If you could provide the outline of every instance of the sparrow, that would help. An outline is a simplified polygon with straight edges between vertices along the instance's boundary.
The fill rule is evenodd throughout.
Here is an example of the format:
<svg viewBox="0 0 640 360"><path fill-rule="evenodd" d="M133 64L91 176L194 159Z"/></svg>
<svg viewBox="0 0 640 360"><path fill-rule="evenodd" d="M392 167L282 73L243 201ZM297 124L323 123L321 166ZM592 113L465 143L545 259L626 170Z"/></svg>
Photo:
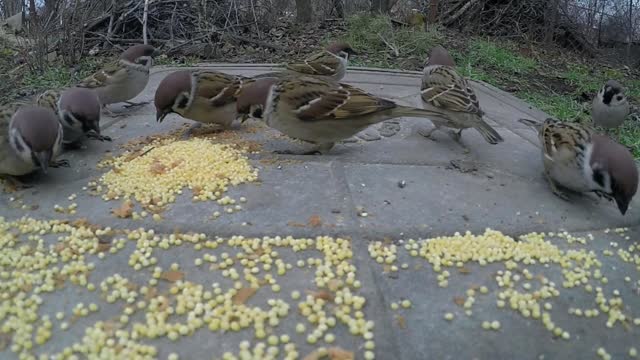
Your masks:
<svg viewBox="0 0 640 360"><path fill-rule="evenodd" d="M158 51L152 46L139 44L130 47L122 53L119 60L114 64L106 67L81 81L77 86L95 90L102 106L120 102L126 102L129 107L141 105L146 103L134 103L129 101L142 92L145 88L149 80L149 71L153 64L153 57L157 55Z"/></svg>
<svg viewBox="0 0 640 360"><path fill-rule="evenodd" d="M324 50L310 56L301 62L295 63L290 63L285 65L286 69L293 72L305 75L319 76L327 80L331 80L338 81L342 79L346 73L348 61L350 55L357 55L357 52L353 50L349 44L342 42L336 42L331 44Z"/></svg>
<svg viewBox="0 0 640 360"><path fill-rule="evenodd" d="M608 129L617 127L621 125L630 111L630 106L621 84L614 80L609 80L600 90L594 98L592 104L592 117L594 124Z"/></svg>
<svg viewBox="0 0 640 360"><path fill-rule="evenodd" d="M156 109L156 120L161 123L169 113L176 113L185 118L206 124L217 124L226 129L230 127L237 116L237 109L236 102L238 94L242 87L253 80L240 76L230 75L216 71L207 70L203 71L177 71L170 74L161 81L156 91L154 102Z"/></svg>
<svg viewBox="0 0 640 360"><path fill-rule="evenodd" d="M620 212L624 215L638 187L638 171L633 158L627 148L608 137L594 131L591 127L575 123L567 123L549 118L542 123L526 119L519 119L520 122L537 130L542 147L543 162L545 176L553 193L564 200L568 200L567 196L558 189L558 185L573 191L582 193L592 192L608 200L615 200Z"/></svg>
<svg viewBox="0 0 640 360"><path fill-rule="evenodd" d="M97 96L94 91L83 88L71 88L64 90L48 90L37 97L37 105L51 109L57 114L59 121L63 128L63 145L70 147L79 145L85 137L102 141L111 141L111 137L100 135L100 103Z"/></svg>
<svg viewBox="0 0 640 360"><path fill-rule="evenodd" d="M61 151L63 136L63 129L53 111L49 109L37 106L21 106L17 104L11 104L0 107L0 175L21 176L32 172L39 168L46 174L49 167L68 166L68 162L64 160L55 160Z"/></svg>
<svg viewBox="0 0 640 360"><path fill-rule="evenodd" d="M421 96L423 107L438 114L431 118L435 127L429 131L421 134L426 137L430 137L432 133L442 127L459 129L458 133L454 132L450 133L456 141L460 141L462 130L469 128L475 128L489 144L495 144L504 141L500 134L482 119L484 113L481 108L476 94L465 78L456 71L454 61L445 48L437 46L432 49L423 72L421 87Z"/></svg>
<svg viewBox="0 0 640 360"><path fill-rule="evenodd" d="M269 126L293 138L316 144L316 148L302 154L326 153L332 148L335 142L349 138L369 126L389 119L403 117L429 117L434 115L433 111L398 105L392 101L377 97L352 86L309 76L301 76L296 78L261 78L246 86L239 94L237 103L239 116L244 120L248 117L261 118ZM293 153L287 150L283 153Z"/></svg>

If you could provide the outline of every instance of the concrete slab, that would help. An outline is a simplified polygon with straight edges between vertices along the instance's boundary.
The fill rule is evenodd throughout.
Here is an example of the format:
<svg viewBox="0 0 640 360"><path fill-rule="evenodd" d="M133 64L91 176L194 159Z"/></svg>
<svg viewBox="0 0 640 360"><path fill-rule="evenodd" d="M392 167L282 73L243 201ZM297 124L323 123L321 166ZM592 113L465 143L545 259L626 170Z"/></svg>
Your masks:
<svg viewBox="0 0 640 360"><path fill-rule="evenodd" d="M564 288L553 302L553 319L573 335L570 341L554 338L539 322L496 307L495 272L504 268L504 262L488 266L464 265L471 273L453 275L448 288L439 288L432 266L400 249L398 263L410 263L410 268L392 275L369 255L369 241L398 242L402 239L439 237L469 230L480 234L487 226L511 235L547 231L592 232L596 239L580 247L595 252L610 283L603 285L609 297L614 289L620 290L628 317L639 318L637 250L630 255L635 265L604 254L605 249L615 254L614 241L627 246L640 237L640 197L635 198L626 216L621 216L614 205L589 196L572 196L570 203L553 196L541 174L540 150L535 133L516 121L521 116L541 120L548 116L506 93L485 84L474 84L483 108L506 142L491 147L473 130L464 131L461 146L443 132L434 134L434 140L425 139L416 132L432 125L425 119L399 119L399 132L384 136L381 124L369 138L339 144L328 156L275 156L271 151L304 147L261 124L250 122L236 128L225 141L247 141L256 144L257 152L248 155L252 165L259 169L259 182L230 187L227 196L248 198L242 210L213 220L211 215L222 208L214 202L193 202L186 192L163 213L164 221L117 219L109 212L121 202L106 202L82 189L106 171L95 167L100 160L121 152L121 145L138 138L177 130L191 122L170 114L161 125L155 122L153 103L127 112L125 116L103 121L104 133L114 139L113 143L89 142L86 148L63 154L73 164L70 169L53 169L48 176L35 174L24 179L35 187L23 191L0 195L0 215L7 221L26 216L42 219L88 219L92 223L121 230L144 227L164 236L175 233L202 232L212 241L219 236L292 236L304 238L326 235L348 238L351 255L345 261L357 268L356 277L362 286L351 291L367 300L362 316L374 322L375 355L379 359L472 359L519 358L526 359L595 358L597 348L603 346L616 358L624 357L630 347L637 346L638 325L606 327L605 314L592 320L568 315L568 307L593 307L594 295ZM278 247L277 257L292 267L284 277L278 277L279 293L263 285L247 304L267 311L270 298L283 300L292 307L279 325L268 327L268 335L289 334L301 358L320 346L338 346L355 352L358 359L365 357L366 338L351 335L347 324L340 323L330 330L336 343L307 343L312 327L299 313L298 306L309 291L318 291L316 280L318 265L297 267L298 261L322 257L318 240L304 251ZM35 346L33 354L53 354L81 340L87 328L101 320L117 322L127 304L121 301L109 305L101 294L67 283L61 290L45 294L38 314L70 313L77 302L100 304L100 312L73 321L68 332L59 331L60 321L54 321L54 337L43 346ZM184 359L220 359L226 351L237 354L240 341L263 342L252 327L238 332L201 329L174 342L165 337L141 340L157 348L159 359L174 351ZM165 271L172 263L179 263L187 281L209 287L216 282L226 291L236 285L219 270L194 265L194 259L242 251L224 240L215 250L196 250L192 245L150 250ZM344 80L371 92L419 107L419 73L368 69L351 69ZM127 264L137 244L130 240L122 250L103 259L88 254L84 261L96 264L89 280L97 286L105 277L118 273L139 287L148 284L154 266L135 270ZM470 318L451 300L473 285L486 285L491 291L479 298ZM278 69L273 65L204 64L193 68L206 68L250 76ZM135 101L151 100L159 81L175 68L154 68L148 88ZM11 349L11 335L0 333L0 358L18 359ZM528 267L561 284L562 268ZM77 216L55 212L54 205L69 206L71 194L77 194ZM480 329L483 320L498 320L503 324L499 333ZM390 303L409 298L413 304L410 309L390 310ZM148 314L145 309L132 315L125 328L131 332L131 322L142 322ZM631 226L626 238L602 229ZM578 248L562 239L550 240L564 250ZM54 247L65 238L49 235L45 243ZM21 243L6 241L0 255ZM165 295L172 284L161 282L157 290ZM450 323L442 319L445 312L454 312L456 319ZM294 331L299 322L308 328L302 335ZM302 299L292 300L290 292L301 291ZM187 324L185 317L174 316L171 321ZM9 267L3 267L0 276L2 287L7 280L2 273ZM337 307L330 303L325 309L330 313ZM233 266L242 275L244 266Z"/></svg>

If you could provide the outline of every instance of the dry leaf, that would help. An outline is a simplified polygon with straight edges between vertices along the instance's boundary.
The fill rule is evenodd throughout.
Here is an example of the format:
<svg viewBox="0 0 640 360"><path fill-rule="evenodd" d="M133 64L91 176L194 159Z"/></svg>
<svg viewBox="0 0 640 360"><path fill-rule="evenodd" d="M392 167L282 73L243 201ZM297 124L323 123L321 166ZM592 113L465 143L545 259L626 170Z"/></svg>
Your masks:
<svg viewBox="0 0 640 360"><path fill-rule="evenodd" d="M299 227L303 228L307 226L304 224L291 221L288 224L288 226L293 227Z"/></svg>
<svg viewBox="0 0 640 360"><path fill-rule="evenodd" d="M307 294L311 295L316 298L325 300L326 301L333 302L334 298L334 294L326 290L320 290L318 291L307 291Z"/></svg>
<svg viewBox="0 0 640 360"><path fill-rule="evenodd" d="M462 267L458 269L459 273L462 274L469 274L471 273L471 269L470 271L469 269L465 267Z"/></svg>
<svg viewBox="0 0 640 360"><path fill-rule="evenodd" d="M175 282L183 279L184 277L184 272L172 270L167 270L169 271L164 271L160 276L161 279L171 282Z"/></svg>
<svg viewBox="0 0 640 360"><path fill-rule="evenodd" d="M398 325L399 328L404 329L406 328L406 320L403 316L399 315L396 315L396 321Z"/></svg>
<svg viewBox="0 0 640 360"><path fill-rule="evenodd" d="M323 351L318 349L305 356L303 360L351 360L355 359L353 352L345 350L341 348L337 347L331 347Z"/></svg>
<svg viewBox="0 0 640 360"><path fill-rule="evenodd" d="M150 169L151 173L155 174L156 175L161 175L165 173L167 169L167 167L163 164L157 160L156 160L151 164Z"/></svg>
<svg viewBox="0 0 640 360"><path fill-rule="evenodd" d="M157 293L158 293L156 288L154 287L150 287L152 288L148 288L147 292L145 295L145 300L149 301L150 300L156 297Z"/></svg>
<svg viewBox="0 0 640 360"><path fill-rule="evenodd" d="M250 298L254 296L258 289L251 287L248 288L244 287L240 289L239 289L236 294L232 297L232 302L237 305L241 304L245 304Z"/></svg>
<svg viewBox="0 0 640 360"><path fill-rule="evenodd" d="M327 287L330 291L335 292L343 285L341 280L336 279L332 279L328 281L327 286Z"/></svg>
<svg viewBox="0 0 640 360"><path fill-rule="evenodd" d="M319 215L313 215L309 218L308 223L308 225L311 227L319 227L322 225L322 221Z"/></svg>
<svg viewBox="0 0 640 360"><path fill-rule="evenodd" d="M106 252L110 250L112 244L109 242L100 242L99 240L97 247L97 251L100 252Z"/></svg>
<svg viewBox="0 0 640 360"><path fill-rule="evenodd" d="M121 206L119 208L112 210L112 212L116 217L121 218L128 218L132 215L134 207L133 203L132 202L127 200L127 201L123 202Z"/></svg>
<svg viewBox="0 0 640 360"><path fill-rule="evenodd" d="M81 227L88 228L92 225L91 224L87 218L80 218L75 220L71 223L74 227L83 228Z"/></svg>
<svg viewBox="0 0 640 360"><path fill-rule="evenodd" d="M388 264L384 264L386 265L383 265L383 273L390 273L391 271L392 266Z"/></svg>
<svg viewBox="0 0 640 360"><path fill-rule="evenodd" d="M454 296L454 303L459 306L463 306L465 302L465 298L460 296L456 296L455 298Z"/></svg>

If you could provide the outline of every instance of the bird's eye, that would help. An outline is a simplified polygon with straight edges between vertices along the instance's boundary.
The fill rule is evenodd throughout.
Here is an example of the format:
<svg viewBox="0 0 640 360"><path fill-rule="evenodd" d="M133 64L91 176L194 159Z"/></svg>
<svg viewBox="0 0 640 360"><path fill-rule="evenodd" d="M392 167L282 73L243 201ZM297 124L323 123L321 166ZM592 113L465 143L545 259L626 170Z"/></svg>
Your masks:
<svg viewBox="0 0 640 360"><path fill-rule="evenodd" d="M619 95L615 98L619 101L622 101L623 100L623 96Z"/></svg>
<svg viewBox="0 0 640 360"><path fill-rule="evenodd" d="M144 58L139 58L137 62L142 65L145 66L146 66L149 60L150 59Z"/></svg>
<svg viewBox="0 0 640 360"><path fill-rule="evenodd" d="M180 99L178 103L178 108L186 108L189 101L188 97L183 95Z"/></svg>

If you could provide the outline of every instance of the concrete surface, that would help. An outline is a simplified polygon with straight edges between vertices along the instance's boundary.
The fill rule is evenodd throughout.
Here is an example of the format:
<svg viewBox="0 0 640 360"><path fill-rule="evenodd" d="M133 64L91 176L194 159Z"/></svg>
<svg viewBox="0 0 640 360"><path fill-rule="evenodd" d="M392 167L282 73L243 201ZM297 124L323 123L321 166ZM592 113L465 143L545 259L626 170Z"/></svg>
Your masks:
<svg viewBox="0 0 640 360"><path fill-rule="evenodd" d="M350 237L363 295L368 299L364 314L375 322L376 359L596 359L596 349L603 345L615 359L625 357L630 346L640 347L640 326L606 328L604 315L592 320L568 315L568 307L593 307L594 299L577 290L565 290L554 301L553 319L573 334L569 341L555 339L539 322L495 307L495 271L505 266L470 266L471 274L443 290L437 286L436 275L425 261L421 270L403 271L390 278L367 253L369 241L429 238L467 231L481 233L488 227L510 235L563 229L576 234L593 233L596 239L586 247L598 253L610 281L605 290L620 289L626 310L632 317L640 317L639 270L615 257L601 256L617 235L602 230L629 226L632 242L640 235L640 195L634 199L626 216L621 216L614 203L602 201L593 196L572 195L570 203L559 199L550 192L542 175L541 157L535 133L515 120L524 117L542 120L548 116L506 93L485 84L474 84L481 104L491 122L496 125L505 142L494 146L487 144L473 129L463 132L464 147L454 142L445 132L435 133L433 142L417 134L418 129L432 126L426 119L401 119L401 131L390 137L381 136L379 140L350 142L338 145L327 156L276 156L271 151L301 146L255 123L244 125L260 131L237 130L243 138L261 143L262 152L250 155L253 165L260 169L260 185L250 184L231 188L227 195L249 199L242 211L210 221L210 214L219 206L211 202L193 203L186 194L166 210L163 222L115 219L110 212L120 202L106 202L80 189L105 171L94 166L108 151L119 152L119 145L141 136L165 133L189 121L170 114L161 125L156 123L152 104L131 111L125 118L103 118L104 134L114 138L114 143L89 142L87 148L63 155L73 164L71 169L52 169L50 176L33 175L24 180L36 186L16 194L2 194L0 216L12 219L25 215L38 218L74 218L53 211L54 204L68 205L67 196L77 192L78 214L94 223L117 228L153 228L159 233L172 233L176 228L219 236L235 235L258 236L290 235L303 237L326 235ZM415 73L356 69L349 71L344 81L404 104L419 106L419 75ZM165 339L148 342L159 347L162 359L173 350L186 359L220 358L224 351L237 351L240 339L253 338L250 332L220 334L203 330L174 344ZM451 300L457 293L463 294L470 284L487 285L491 290L467 318ZM83 319L64 335L57 334L42 350L52 353L74 342L95 319ZM51 295L51 302L42 308L48 313L55 313L62 303L69 307L91 295L68 290ZM248 76L274 70L270 65L208 65L198 66ZM136 272L126 266L126 256L118 254L102 262L103 276L112 271L135 278ZM339 346L355 350L359 360L363 357L363 340L349 335L345 326L335 328ZM152 100L157 83L173 69L155 68L146 91L134 100ZM294 289L306 289L314 274L307 273L285 279L283 295ZM407 322L400 327L388 304L403 298L411 299L414 307L400 311ZM193 266L193 252L175 250L163 260L167 265L174 261ZM295 323L302 319L291 302L293 310L280 330L293 335ZM189 280L207 283L229 280L205 271L196 274ZM498 332L481 330L480 321L499 319L503 328ZM39 205L37 209L26 212L15 207L9 198L18 197L23 204ZM299 335L295 340L303 358L312 348ZM322 219L322 227L290 226L307 223L313 215ZM100 318L117 315L119 309L107 306ZM442 319L444 312L456 312L456 320L450 324ZM294 264L298 255L292 252L282 257ZM15 358L7 349L0 354L3 359ZM563 248L569 248L564 240L551 240ZM263 296L255 296L256 306L265 302ZM630 283L623 280L625 275L632 277ZM555 281L561 283L560 270Z"/></svg>

